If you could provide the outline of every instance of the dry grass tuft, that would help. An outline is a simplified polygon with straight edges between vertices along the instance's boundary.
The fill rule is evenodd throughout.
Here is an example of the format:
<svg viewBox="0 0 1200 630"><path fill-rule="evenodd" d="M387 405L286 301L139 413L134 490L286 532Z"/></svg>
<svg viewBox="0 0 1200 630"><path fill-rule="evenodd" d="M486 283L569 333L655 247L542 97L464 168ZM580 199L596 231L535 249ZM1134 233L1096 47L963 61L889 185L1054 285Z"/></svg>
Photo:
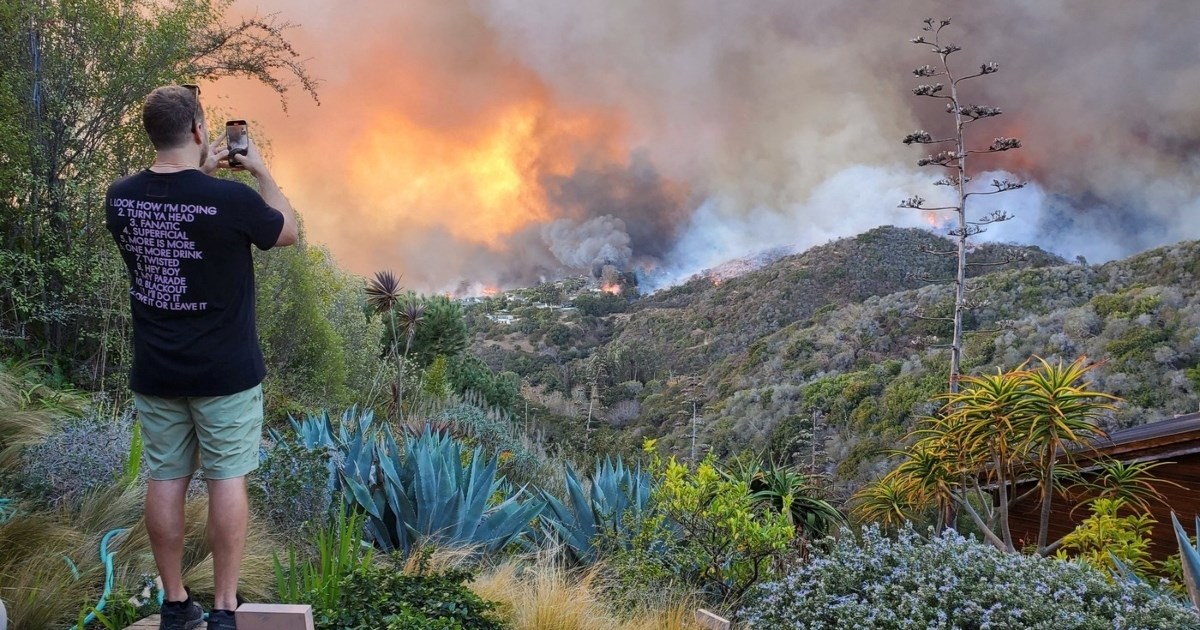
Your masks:
<svg viewBox="0 0 1200 630"><path fill-rule="evenodd" d="M603 599L599 569L569 572L556 563L528 563L509 561L481 574L469 587L483 598L500 603L502 612L517 630L692 630L700 627L694 622L692 601L665 603L660 610L645 611L625 620L615 614Z"/></svg>
<svg viewBox="0 0 1200 630"><path fill-rule="evenodd" d="M479 548L470 546L461 547L437 547L426 555L415 549L405 560L401 570L405 575L417 575L421 573L423 568L428 571L437 572L472 566L479 558Z"/></svg>
<svg viewBox="0 0 1200 630"><path fill-rule="evenodd" d="M62 622L73 617L83 603L98 594L92 586L101 570L98 559L88 562L79 553L94 543L75 529L46 514L16 515L0 527L0 598L6 602L9 618L9 627L13 629L61 627ZM66 558L77 561L81 579L76 578Z"/></svg>

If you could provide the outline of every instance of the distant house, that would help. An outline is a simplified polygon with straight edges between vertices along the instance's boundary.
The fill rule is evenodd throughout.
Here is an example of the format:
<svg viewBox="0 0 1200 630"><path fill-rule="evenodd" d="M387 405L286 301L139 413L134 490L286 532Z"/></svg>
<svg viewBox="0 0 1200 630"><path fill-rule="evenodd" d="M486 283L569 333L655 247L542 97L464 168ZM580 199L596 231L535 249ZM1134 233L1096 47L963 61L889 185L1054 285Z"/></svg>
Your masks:
<svg viewBox="0 0 1200 630"><path fill-rule="evenodd" d="M507 312L502 311L494 314L488 314L487 317L493 322L505 325L510 325L517 321L517 318Z"/></svg>
<svg viewBox="0 0 1200 630"><path fill-rule="evenodd" d="M1154 560L1161 560L1179 551L1170 517L1172 509L1190 532L1200 511L1200 413L1195 413L1112 432L1109 438L1094 445L1094 451L1076 454L1077 460L1087 470L1089 460L1109 458L1127 463L1144 462L1166 462L1152 470L1154 475L1164 482L1155 486L1167 503L1151 502L1151 515L1157 522L1153 528L1151 552ZM1039 526L1040 506L1036 494L1010 505L1010 519L1014 540L1036 541ZM1049 540L1056 540L1067 533L1088 516L1087 509L1076 509L1073 514L1060 496L1056 496L1049 526ZM1030 483L1019 484L1014 496L1020 496L1031 487ZM1086 495L1071 500L1087 499Z"/></svg>

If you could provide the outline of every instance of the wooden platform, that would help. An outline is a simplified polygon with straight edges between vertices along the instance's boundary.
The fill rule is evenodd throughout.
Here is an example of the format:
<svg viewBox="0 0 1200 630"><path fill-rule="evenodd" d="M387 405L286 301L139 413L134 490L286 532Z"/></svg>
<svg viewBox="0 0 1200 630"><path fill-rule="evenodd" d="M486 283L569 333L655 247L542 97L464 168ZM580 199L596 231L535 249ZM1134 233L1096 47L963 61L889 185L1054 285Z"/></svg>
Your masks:
<svg viewBox="0 0 1200 630"><path fill-rule="evenodd" d="M128 627L126 630L157 630L159 626L159 615L154 615L143 619Z"/></svg>

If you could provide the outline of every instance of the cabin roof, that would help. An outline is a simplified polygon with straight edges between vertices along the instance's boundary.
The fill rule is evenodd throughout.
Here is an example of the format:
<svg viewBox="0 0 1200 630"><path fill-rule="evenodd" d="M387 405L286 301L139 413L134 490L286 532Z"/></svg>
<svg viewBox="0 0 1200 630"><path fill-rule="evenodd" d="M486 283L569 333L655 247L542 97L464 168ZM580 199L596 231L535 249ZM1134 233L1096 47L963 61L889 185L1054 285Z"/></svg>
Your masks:
<svg viewBox="0 0 1200 630"><path fill-rule="evenodd" d="M1098 440L1091 445L1093 450L1099 454L1123 460L1154 460L1200 452L1200 413L1192 413L1111 432L1108 438Z"/></svg>

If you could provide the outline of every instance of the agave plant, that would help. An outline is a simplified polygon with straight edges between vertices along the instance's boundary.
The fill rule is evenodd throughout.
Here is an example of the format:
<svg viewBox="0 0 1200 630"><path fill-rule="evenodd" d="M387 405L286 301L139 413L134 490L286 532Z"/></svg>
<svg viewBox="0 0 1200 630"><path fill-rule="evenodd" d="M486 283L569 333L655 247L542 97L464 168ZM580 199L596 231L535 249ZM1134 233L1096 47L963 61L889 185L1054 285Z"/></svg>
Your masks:
<svg viewBox="0 0 1200 630"><path fill-rule="evenodd" d="M364 442L358 456L349 452L338 475L348 504L363 509L369 516L364 528L368 536L383 551L401 550L407 552L424 543L474 547L483 551L494 551L521 541L531 522L541 514L546 504L521 489L514 490L497 474L498 456L485 457L481 448L474 449L465 465L461 443L452 437L426 430L418 437L406 439L402 453L390 431L385 431L368 445Z"/></svg>
<svg viewBox="0 0 1200 630"><path fill-rule="evenodd" d="M653 488L651 476L639 466L630 470L619 456L615 462L608 458L598 463L590 481L590 492L585 490L584 484L572 466L566 465L566 485L569 507L552 495L543 490L542 495L549 512L543 516L543 534L561 540L574 562L591 565L598 558L594 544L598 536L608 532L616 541L627 542L634 536L632 528L638 516L648 508Z"/></svg>
<svg viewBox="0 0 1200 630"><path fill-rule="evenodd" d="M1183 567L1183 577L1189 595L1194 606L1200 611L1200 553L1197 549L1200 545L1200 516L1196 517L1196 544L1193 545L1192 539L1186 532L1172 511L1172 520L1180 550L1180 554Z"/></svg>

